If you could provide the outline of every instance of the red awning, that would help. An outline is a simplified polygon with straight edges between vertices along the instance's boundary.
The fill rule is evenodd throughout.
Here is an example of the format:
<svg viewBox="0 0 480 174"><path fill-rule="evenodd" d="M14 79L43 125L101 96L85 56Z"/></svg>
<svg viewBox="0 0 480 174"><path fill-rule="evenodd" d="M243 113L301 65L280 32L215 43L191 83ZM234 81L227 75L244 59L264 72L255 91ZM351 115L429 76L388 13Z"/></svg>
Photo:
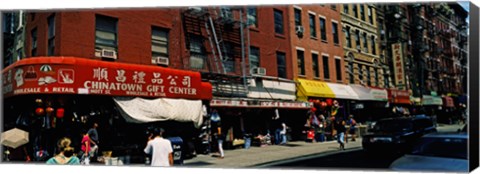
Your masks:
<svg viewBox="0 0 480 174"><path fill-rule="evenodd" d="M155 66L110 62L83 58L71 57L35 57L21 60L9 66L2 71L3 79L3 93L5 97L24 94L83 94L100 95L123 96L149 97L156 98L174 98L193 99L210 100L212 97L212 87L210 83L201 81L201 74L197 72Z"/></svg>
<svg viewBox="0 0 480 174"><path fill-rule="evenodd" d="M404 90L388 89L388 95L389 101L390 103L399 104L406 104L410 105L411 104L410 99L410 95L408 91Z"/></svg>
<svg viewBox="0 0 480 174"><path fill-rule="evenodd" d="M456 106L454 104L453 98L449 97L450 96L445 96L443 99L444 102L443 102L446 108L447 107L452 107Z"/></svg>

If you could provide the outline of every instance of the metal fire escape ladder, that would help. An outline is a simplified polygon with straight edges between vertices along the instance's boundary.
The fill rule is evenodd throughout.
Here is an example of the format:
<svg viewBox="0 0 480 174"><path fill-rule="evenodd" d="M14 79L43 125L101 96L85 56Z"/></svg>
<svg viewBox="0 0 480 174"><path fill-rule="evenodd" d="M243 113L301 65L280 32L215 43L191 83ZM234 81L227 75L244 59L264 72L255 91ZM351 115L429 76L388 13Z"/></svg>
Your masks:
<svg viewBox="0 0 480 174"><path fill-rule="evenodd" d="M221 47L220 49L220 44L224 41L219 40L219 39L216 34L215 24L214 23L211 16L209 16L208 19L211 27L210 28L212 32L214 39L217 50L218 55L219 57L219 61L215 61L216 65L220 62L222 66L223 74L226 74L226 70L223 63L224 62ZM207 30L207 31L209 35L209 39L211 40L211 36L208 29ZM215 55L215 52L212 53Z"/></svg>
<svg viewBox="0 0 480 174"><path fill-rule="evenodd" d="M216 71L217 73L221 73L222 72L221 69L223 69L223 68L222 64L219 65L219 63L221 63L217 58L217 57L215 53L215 47L213 43L211 35L209 30L210 30L208 25L211 20L211 18L209 15L209 21L205 21L206 32L207 32L208 37L209 41L213 56L213 62L215 65ZM221 58L221 53L220 55L220 60ZM215 32L214 30L211 31Z"/></svg>

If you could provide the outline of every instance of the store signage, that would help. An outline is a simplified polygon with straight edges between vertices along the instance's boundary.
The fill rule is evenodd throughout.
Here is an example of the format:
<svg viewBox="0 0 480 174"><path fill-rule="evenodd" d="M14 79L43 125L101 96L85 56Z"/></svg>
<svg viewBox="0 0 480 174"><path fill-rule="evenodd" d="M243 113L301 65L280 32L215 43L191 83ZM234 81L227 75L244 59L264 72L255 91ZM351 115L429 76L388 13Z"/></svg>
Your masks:
<svg viewBox="0 0 480 174"><path fill-rule="evenodd" d="M3 85L3 93L7 96L11 95L45 93L68 94L84 94L101 95L124 96L155 97L180 98L196 99L203 95L200 74L196 72L184 71L158 67L141 65L136 65L97 61L84 59L75 64L61 64L57 63L53 64L33 64L16 66L7 71L3 71L3 75L8 77L9 73L16 72L14 80L5 81Z"/></svg>
<svg viewBox="0 0 480 174"><path fill-rule="evenodd" d="M394 43L396 44L392 44L392 52L394 67L394 73L396 85L401 90L405 90L405 80L404 73L405 75L403 59L402 47L401 43Z"/></svg>
<svg viewBox="0 0 480 174"><path fill-rule="evenodd" d="M388 99L388 94L386 90L372 89L371 88L370 93L374 100L385 101L389 100Z"/></svg>
<svg viewBox="0 0 480 174"><path fill-rule="evenodd" d="M269 101L251 102L236 100L226 100L214 99L210 101L210 106L215 107L219 107L223 106L228 107L245 107L264 108L309 108L313 105L312 104L307 102L285 102Z"/></svg>

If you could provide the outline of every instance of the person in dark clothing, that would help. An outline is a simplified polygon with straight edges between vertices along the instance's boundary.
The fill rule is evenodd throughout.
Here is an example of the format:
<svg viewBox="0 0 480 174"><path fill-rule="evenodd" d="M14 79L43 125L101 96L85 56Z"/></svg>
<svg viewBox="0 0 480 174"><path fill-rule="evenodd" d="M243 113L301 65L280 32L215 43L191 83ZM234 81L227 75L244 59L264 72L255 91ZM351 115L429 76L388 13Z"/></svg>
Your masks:
<svg viewBox="0 0 480 174"><path fill-rule="evenodd" d="M342 119L336 119L334 125L334 127L337 132L337 141L340 145L340 150L344 150L345 149L344 144L344 137L346 130L345 125L345 121Z"/></svg>

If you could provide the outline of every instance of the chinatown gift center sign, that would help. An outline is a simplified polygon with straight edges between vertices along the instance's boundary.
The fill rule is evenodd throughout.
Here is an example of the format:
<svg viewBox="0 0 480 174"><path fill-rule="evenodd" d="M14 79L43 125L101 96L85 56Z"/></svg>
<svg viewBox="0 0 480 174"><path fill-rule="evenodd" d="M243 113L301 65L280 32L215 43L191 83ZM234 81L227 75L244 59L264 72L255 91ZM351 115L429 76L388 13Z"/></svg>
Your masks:
<svg viewBox="0 0 480 174"><path fill-rule="evenodd" d="M119 63L80 58L66 57L42 57L38 58L30 58L19 61L3 70L2 73L3 93L6 97L14 95L29 94L77 94L100 95L125 96L148 97L157 97L195 99L211 99L211 84L201 81L200 73L196 72L153 66Z"/></svg>
<svg viewBox="0 0 480 174"><path fill-rule="evenodd" d="M394 43L396 44L392 44L392 52L394 67L394 72L396 87L397 85L400 90L405 90L406 83L405 82L405 74L404 67L402 47L401 43Z"/></svg>

